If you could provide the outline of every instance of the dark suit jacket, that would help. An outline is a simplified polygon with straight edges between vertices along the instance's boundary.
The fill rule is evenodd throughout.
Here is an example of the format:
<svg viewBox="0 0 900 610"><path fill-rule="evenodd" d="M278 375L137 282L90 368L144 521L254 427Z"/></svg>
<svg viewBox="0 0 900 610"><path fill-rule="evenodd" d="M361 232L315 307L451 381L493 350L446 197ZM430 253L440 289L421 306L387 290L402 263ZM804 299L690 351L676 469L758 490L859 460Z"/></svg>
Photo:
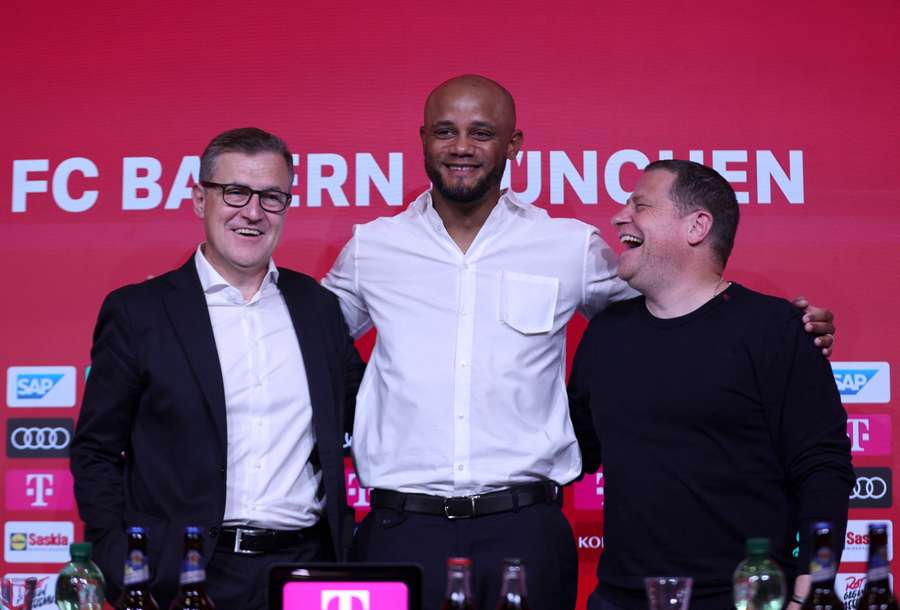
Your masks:
<svg viewBox="0 0 900 610"><path fill-rule="evenodd" d="M121 589L126 548L124 528L129 525L147 526L153 587L159 601L172 599L177 586L185 525L202 526L206 538L205 557L209 558L224 515L227 440L223 381L207 305L192 256L184 266L157 278L116 290L104 300L94 335L90 372L70 456L76 497L87 540L94 542L94 558L104 573L113 602ZM342 445L345 416L351 412L363 365L353 345L335 297L308 276L280 268L278 282L297 333L307 375L316 439L326 495L326 514L338 560L345 558L352 534L352 511L346 506Z"/></svg>

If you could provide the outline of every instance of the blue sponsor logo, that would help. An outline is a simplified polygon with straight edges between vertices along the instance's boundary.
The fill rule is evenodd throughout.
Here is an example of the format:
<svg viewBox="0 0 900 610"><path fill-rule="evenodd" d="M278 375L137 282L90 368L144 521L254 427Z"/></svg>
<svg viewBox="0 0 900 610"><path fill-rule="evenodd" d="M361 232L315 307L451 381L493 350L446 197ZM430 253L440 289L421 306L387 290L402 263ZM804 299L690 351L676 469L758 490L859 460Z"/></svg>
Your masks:
<svg viewBox="0 0 900 610"><path fill-rule="evenodd" d="M879 371L878 369L833 369L834 378L841 395L855 396L868 384Z"/></svg>
<svg viewBox="0 0 900 610"><path fill-rule="evenodd" d="M47 395L57 384L63 378L64 374L18 374L16 381L16 397L19 399L40 399Z"/></svg>

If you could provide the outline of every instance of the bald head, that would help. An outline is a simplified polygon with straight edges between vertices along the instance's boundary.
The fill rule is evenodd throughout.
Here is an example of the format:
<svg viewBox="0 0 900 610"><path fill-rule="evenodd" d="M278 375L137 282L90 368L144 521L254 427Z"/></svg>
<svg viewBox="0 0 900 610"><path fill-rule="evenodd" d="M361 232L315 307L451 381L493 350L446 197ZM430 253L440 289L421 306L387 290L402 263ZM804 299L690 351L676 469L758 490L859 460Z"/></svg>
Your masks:
<svg viewBox="0 0 900 610"><path fill-rule="evenodd" d="M433 119L436 114L449 103L454 103L465 98L478 100L481 106L480 110L489 111L499 122L498 127L511 132L515 130L516 122L516 113L514 99L507 89L495 81L479 75L470 74L452 78L437 86L429 95L425 104L424 114L425 126L430 123L429 118Z"/></svg>

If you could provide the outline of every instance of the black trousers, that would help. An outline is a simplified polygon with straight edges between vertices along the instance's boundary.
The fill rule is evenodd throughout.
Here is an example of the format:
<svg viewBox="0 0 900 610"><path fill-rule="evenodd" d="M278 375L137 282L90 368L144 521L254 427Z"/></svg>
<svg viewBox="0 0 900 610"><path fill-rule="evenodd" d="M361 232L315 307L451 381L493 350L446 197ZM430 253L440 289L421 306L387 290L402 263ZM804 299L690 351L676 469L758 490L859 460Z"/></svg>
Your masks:
<svg viewBox="0 0 900 610"><path fill-rule="evenodd" d="M225 551L216 551L206 568L207 588L210 597L218 610L265 610L268 606L268 571L270 566L277 563L289 563L334 561L335 557L327 527L322 529L326 534L305 541L296 548L256 555L246 554L237 554Z"/></svg>
<svg viewBox="0 0 900 610"><path fill-rule="evenodd" d="M403 562L420 564L424 571L424 610L439 610L446 589L447 557L464 556L472 559L472 590L477 610L494 610L499 599L501 580L501 562L506 558L520 558L526 562L527 591L531 610L575 610L578 571L576 546L570 525L556 504L536 504L519 510L467 519L449 520L441 516L396 511L392 509L376 509L369 513L360 525L354 539L354 559L369 562Z"/></svg>

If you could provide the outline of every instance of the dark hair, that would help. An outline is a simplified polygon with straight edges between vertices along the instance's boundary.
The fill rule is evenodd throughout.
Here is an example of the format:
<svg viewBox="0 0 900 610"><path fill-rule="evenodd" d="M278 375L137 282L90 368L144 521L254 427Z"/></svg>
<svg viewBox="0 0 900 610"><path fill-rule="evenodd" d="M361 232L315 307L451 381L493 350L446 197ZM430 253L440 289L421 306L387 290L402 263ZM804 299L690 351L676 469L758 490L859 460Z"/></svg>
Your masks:
<svg viewBox="0 0 900 610"><path fill-rule="evenodd" d="M676 174L669 195L680 214L686 214L697 209L704 209L713 216L713 225L710 233L713 249L724 268L732 251L739 220L739 208L733 188L720 174L713 169L693 161L679 160L661 160L650 163L644 171L665 170Z"/></svg>
<svg viewBox="0 0 900 610"><path fill-rule="evenodd" d="M267 152L271 152L282 156L288 168L292 179L294 174L292 155L284 141L279 137L254 127L246 127L226 131L214 137L203 152L200 162L200 181L210 180L215 170L215 162L221 154L229 152L237 152L252 155Z"/></svg>

